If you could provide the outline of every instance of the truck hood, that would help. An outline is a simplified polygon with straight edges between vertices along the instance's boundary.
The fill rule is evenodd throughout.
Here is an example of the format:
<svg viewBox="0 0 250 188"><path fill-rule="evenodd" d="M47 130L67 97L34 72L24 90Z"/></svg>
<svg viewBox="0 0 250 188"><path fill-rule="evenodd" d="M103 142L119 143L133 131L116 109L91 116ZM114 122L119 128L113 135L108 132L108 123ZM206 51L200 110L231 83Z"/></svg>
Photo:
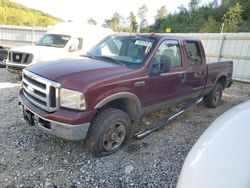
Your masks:
<svg viewBox="0 0 250 188"><path fill-rule="evenodd" d="M51 80L55 81L59 83L64 87L72 89L80 89L80 87L85 87L94 83L98 83L104 79L113 78L120 75L124 75L132 70L124 66L110 62L93 59L85 58L77 57L79 58L61 59L62 60L51 61L40 64L33 65L26 68L28 70L34 73Z"/></svg>
<svg viewBox="0 0 250 188"><path fill-rule="evenodd" d="M65 54L65 50L64 48L60 48L44 46L33 45L29 45L27 46L23 46L11 48L10 52L11 51L25 53L33 54L35 61L47 61L56 59L60 57L62 57L63 54Z"/></svg>

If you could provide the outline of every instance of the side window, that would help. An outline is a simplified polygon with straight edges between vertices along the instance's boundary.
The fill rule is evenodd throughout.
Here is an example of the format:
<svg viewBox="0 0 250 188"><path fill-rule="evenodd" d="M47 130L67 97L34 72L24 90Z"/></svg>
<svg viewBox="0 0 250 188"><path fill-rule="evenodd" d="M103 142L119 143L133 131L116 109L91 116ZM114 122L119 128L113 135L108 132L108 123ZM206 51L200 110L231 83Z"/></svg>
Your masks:
<svg viewBox="0 0 250 188"><path fill-rule="evenodd" d="M83 46L83 39L82 38L78 38L76 39L80 42L79 43L77 47L77 50L81 50Z"/></svg>
<svg viewBox="0 0 250 188"><path fill-rule="evenodd" d="M176 67L180 67L181 65L181 60L180 49L178 41L174 40L167 40L163 41L157 51L157 52L154 57L156 61L157 60L159 63L161 60L162 59L169 59L170 66L171 68Z"/></svg>
<svg viewBox="0 0 250 188"><path fill-rule="evenodd" d="M53 37L48 35L43 38L43 43L46 44L52 44L53 42Z"/></svg>
<svg viewBox="0 0 250 188"><path fill-rule="evenodd" d="M69 52L73 52L81 50L82 46L82 38L72 38L70 47L69 48Z"/></svg>
<svg viewBox="0 0 250 188"><path fill-rule="evenodd" d="M188 64L192 66L193 65L200 65L202 64L202 60L200 51L199 46L197 41L185 41L184 44L187 52Z"/></svg>

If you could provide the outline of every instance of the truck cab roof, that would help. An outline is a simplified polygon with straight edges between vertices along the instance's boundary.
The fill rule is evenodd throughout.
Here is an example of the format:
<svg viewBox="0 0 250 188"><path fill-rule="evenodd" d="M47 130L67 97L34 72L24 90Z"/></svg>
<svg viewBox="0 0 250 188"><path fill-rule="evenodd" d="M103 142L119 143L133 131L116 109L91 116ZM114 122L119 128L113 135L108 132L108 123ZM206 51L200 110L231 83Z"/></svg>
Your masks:
<svg viewBox="0 0 250 188"><path fill-rule="evenodd" d="M199 41L201 40L198 39L193 37L185 36L181 36L173 34L156 33L145 33L131 34L117 33L119 34L114 34L114 36L144 36L156 38L158 40L170 39L182 41L186 40Z"/></svg>

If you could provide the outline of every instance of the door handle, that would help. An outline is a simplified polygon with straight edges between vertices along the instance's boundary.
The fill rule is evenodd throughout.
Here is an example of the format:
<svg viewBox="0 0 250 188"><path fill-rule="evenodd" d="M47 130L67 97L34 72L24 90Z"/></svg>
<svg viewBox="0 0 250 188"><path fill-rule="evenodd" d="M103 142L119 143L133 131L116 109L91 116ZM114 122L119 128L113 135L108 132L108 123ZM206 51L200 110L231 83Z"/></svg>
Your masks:
<svg viewBox="0 0 250 188"><path fill-rule="evenodd" d="M181 82L184 83L186 82L186 73L182 73L180 74L179 75L181 79Z"/></svg>
<svg viewBox="0 0 250 188"><path fill-rule="evenodd" d="M145 81L137 81L139 82L134 82L134 86L136 87L140 87L145 86Z"/></svg>

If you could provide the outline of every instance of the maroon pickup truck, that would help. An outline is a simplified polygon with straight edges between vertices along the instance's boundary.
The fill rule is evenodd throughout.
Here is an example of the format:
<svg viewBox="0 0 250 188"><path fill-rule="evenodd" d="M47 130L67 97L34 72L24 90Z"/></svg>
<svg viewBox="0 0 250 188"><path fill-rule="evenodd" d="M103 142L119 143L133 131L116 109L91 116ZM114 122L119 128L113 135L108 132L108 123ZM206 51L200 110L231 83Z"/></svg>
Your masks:
<svg viewBox="0 0 250 188"><path fill-rule="evenodd" d="M30 66L24 69L22 87L19 94L20 104L23 109L24 117L31 125L35 125L41 129L56 136L70 140L80 140L86 138L86 145L95 156L102 156L114 153L128 141L132 124L141 120L146 114L186 101L202 98L206 106L213 108L217 106L221 98L223 89L232 84L233 61L207 64L203 47L199 40L193 38L155 34L145 34L143 35L115 35L105 38L94 47L85 56L72 59L64 59Z"/></svg>

